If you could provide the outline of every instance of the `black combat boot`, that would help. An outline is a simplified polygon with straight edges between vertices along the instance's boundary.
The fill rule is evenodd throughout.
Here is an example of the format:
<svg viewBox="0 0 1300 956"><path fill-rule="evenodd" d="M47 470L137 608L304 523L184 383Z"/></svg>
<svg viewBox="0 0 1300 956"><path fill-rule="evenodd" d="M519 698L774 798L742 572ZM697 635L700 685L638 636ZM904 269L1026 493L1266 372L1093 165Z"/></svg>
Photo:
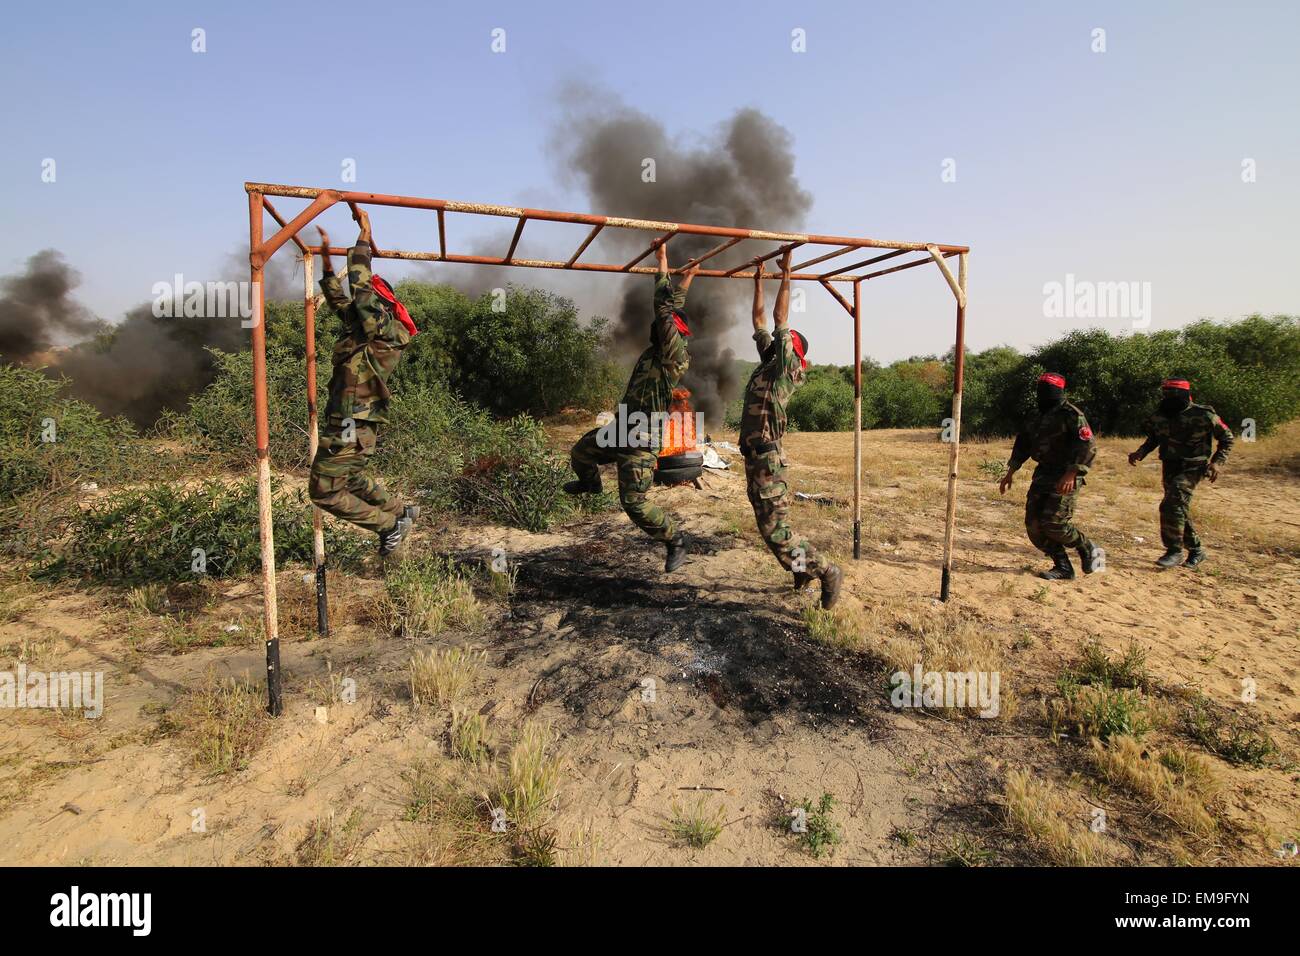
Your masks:
<svg viewBox="0 0 1300 956"><path fill-rule="evenodd" d="M1181 548L1169 548L1164 555L1157 559L1156 564L1162 568L1171 568L1179 566L1183 564L1185 560L1184 554Z"/></svg>
<svg viewBox="0 0 1300 956"><path fill-rule="evenodd" d="M405 517L396 521L393 527L378 533L379 541L379 556L384 557L391 555L401 544L404 536L409 528L409 523Z"/></svg>
<svg viewBox="0 0 1300 956"><path fill-rule="evenodd" d="M1204 561L1207 557L1208 553L1204 547L1198 547L1189 550L1185 563L1187 567L1195 567Z"/></svg>
<svg viewBox="0 0 1300 956"><path fill-rule="evenodd" d="M563 489L564 492L571 495L592 494L598 494L602 492L603 488L601 480L598 475L594 481L586 481L582 479L578 479L572 480L564 484Z"/></svg>
<svg viewBox="0 0 1300 956"><path fill-rule="evenodd" d="M1101 563L1101 554L1100 550L1090 542L1086 542L1077 548L1081 563L1081 569L1085 575L1093 573L1098 568Z"/></svg>
<svg viewBox="0 0 1300 956"><path fill-rule="evenodd" d="M806 572L794 572L794 590L799 591L807 590L817 578L817 576Z"/></svg>
<svg viewBox="0 0 1300 956"><path fill-rule="evenodd" d="M684 535L679 531L667 544L667 554L665 566L665 573L674 571L684 562L687 555L687 547Z"/></svg>
<svg viewBox="0 0 1300 956"><path fill-rule="evenodd" d="M1063 549L1053 556L1053 567L1038 574L1040 578L1048 580L1072 580L1076 577L1074 570L1066 551Z"/></svg>
<svg viewBox="0 0 1300 956"><path fill-rule="evenodd" d="M838 600L842 582L842 572L838 565L830 564L821 574L821 594L820 601L822 609L830 609Z"/></svg>

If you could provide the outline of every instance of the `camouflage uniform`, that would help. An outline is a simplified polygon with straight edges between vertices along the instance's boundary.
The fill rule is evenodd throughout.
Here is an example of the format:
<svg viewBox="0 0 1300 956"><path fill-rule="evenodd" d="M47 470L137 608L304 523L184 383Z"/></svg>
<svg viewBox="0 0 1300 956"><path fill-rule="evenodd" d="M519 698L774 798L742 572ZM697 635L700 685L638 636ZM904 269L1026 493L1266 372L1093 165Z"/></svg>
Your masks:
<svg viewBox="0 0 1300 956"><path fill-rule="evenodd" d="M649 420L669 411L673 389L678 386L689 365L687 342L677 326L673 313L684 309L687 294L674 288L668 276L658 276L655 287L651 344L640 356L630 377L619 411L625 423L632 413L641 412ZM675 521L659 507L648 502L647 495L652 486L657 459L653 444L640 448L603 446L597 441L601 429L596 428L583 435L571 450L571 464L580 481L594 486L599 480L599 466L611 463L617 464L620 501L629 518L653 539L668 542L678 531Z"/></svg>
<svg viewBox="0 0 1300 956"><path fill-rule="evenodd" d="M1067 401L1036 418L1031 427L1017 435L1008 465L1009 472L1016 472L1029 457L1038 462L1026 497L1025 526L1029 539L1034 546L1053 559L1064 556L1068 547L1090 552L1093 546L1089 540L1072 522L1079 490L1085 483L1084 478L1096 454L1096 442L1084 415L1077 407ZM1075 489L1066 495L1057 494L1054 486L1069 468L1077 469Z"/></svg>
<svg viewBox="0 0 1300 956"><path fill-rule="evenodd" d="M338 313L343 323L343 334L334 347L328 400L317 453L312 465L309 491L313 503L328 513L376 533L392 528L402 513L402 500L386 491L378 481L363 474L375 449L379 425L387 422L390 393L386 384L410 339L410 334L371 286L371 251L368 242L358 242L348 253L348 280L352 298L345 297L340 278L332 273L322 277L320 285L327 301Z"/></svg>
<svg viewBox="0 0 1300 956"><path fill-rule="evenodd" d="M787 571L818 577L827 567L827 563L806 539L795 536L788 522L791 497L788 484L783 477L786 465L779 443L786 429L788 400L804 379L801 359L795 354L791 329L778 326L775 339L765 328L755 332L754 339L761 359L746 387L740 430L740 446L745 458L747 493L755 514L759 531L771 551Z"/></svg>
<svg viewBox="0 0 1300 956"><path fill-rule="evenodd" d="M1192 403L1173 417L1158 412L1149 419L1144 428L1147 438L1135 454L1140 461L1158 446L1161 463L1164 496L1159 509L1162 544L1169 550L1181 549L1198 550L1202 545L1190 518L1190 504L1194 489L1206 474L1208 462L1219 466L1225 462L1234 443L1233 435L1212 407ZM1212 440L1218 443L1211 457Z"/></svg>

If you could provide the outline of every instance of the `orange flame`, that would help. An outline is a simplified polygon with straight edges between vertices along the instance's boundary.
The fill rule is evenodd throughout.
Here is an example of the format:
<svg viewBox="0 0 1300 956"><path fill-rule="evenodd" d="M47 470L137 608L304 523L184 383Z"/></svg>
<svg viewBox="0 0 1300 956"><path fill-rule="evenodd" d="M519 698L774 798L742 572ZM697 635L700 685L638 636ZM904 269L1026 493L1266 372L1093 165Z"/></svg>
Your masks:
<svg viewBox="0 0 1300 956"><path fill-rule="evenodd" d="M695 415L689 400L691 393L688 389L678 388L673 391L671 404L662 429L662 445L659 457L676 455L695 450L696 444Z"/></svg>

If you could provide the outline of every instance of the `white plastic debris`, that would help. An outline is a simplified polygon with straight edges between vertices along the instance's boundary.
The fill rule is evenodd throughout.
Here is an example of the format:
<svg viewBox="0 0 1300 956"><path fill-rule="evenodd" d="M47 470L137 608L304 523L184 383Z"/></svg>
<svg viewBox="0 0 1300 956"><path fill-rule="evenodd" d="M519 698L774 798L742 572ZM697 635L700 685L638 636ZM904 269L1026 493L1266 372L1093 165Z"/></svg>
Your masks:
<svg viewBox="0 0 1300 956"><path fill-rule="evenodd" d="M1145 538L1140 536L1134 536L1135 542L1140 543L1144 543Z"/></svg>
<svg viewBox="0 0 1300 956"><path fill-rule="evenodd" d="M241 631L242 629L239 625L235 624L230 624L225 627L224 631L228 633L236 633Z"/></svg>
<svg viewBox="0 0 1300 956"><path fill-rule="evenodd" d="M730 467L729 463L725 460L710 446L705 446L703 450L703 467L715 469L727 469Z"/></svg>
<svg viewBox="0 0 1300 956"><path fill-rule="evenodd" d="M83 492L93 492L98 490L98 486L96 482L85 482L80 485L80 490Z"/></svg>

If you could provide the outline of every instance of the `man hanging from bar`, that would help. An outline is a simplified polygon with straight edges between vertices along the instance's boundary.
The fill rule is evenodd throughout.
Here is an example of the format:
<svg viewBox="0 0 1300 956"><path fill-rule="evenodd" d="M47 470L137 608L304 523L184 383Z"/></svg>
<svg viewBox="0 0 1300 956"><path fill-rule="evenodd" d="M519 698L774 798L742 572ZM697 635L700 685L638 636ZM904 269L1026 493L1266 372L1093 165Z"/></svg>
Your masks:
<svg viewBox="0 0 1300 956"><path fill-rule="evenodd" d="M1085 575L1100 567L1101 551L1072 523L1078 492L1096 455L1095 437L1082 411L1066 399L1064 376L1049 372L1040 376L1036 390L1037 416L1016 437L1007 469L999 484L1000 494L1012 487L1014 473L1031 457L1037 462L1026 499L1025 526L1031 543L1053 560L1053 567L1040 573L1038 577L1049 580L1073 580L1075 573L1067 549L1077 549Z"/></svg>
<svg viewBox="0 0 1300 956"><path fill-rule="evenodd" d="M665 572L675 571L687 556L686 538L671 515L647 501L657 463L658 425L670 411L673 390L679 385L689 365L688 338L691 333L685 307L688 290L699 267L685 270L676 289L670 278L665 243L657 246L658 273L654 292L654 305L649 344L636 362L613 423L586 432L571 449L571 465L578 478L565 484L564 490L571 494L601 493L600 465L616 463L621 505L631 520L653 539L666 544Z"/></svg>
<svg viewBox="0 0 1300 956"><path fill-rule="evenodd" d="M1166 379L1162 384L1162 400L1144 428L1147 438L1139 448L1128 456L1129 464L1135 466L1153 450L1159 448L1164 496L1159 508L1161 538L1166 551L1155 563L1163 569L1185 564L1193 568L1205 560L1207 553L1191 521L1190 508L1193 492L1203 478L1216 481L1234 443L1233 435L1212 407L1191 402L1190 382L1183 379Z"/></svg>
<svg viewBox="0 0 1300 956"><path fill-rule="evenodd" d="M371 271L370 221L365 210L355 210L360 231L356 244L348 251L348 278L350 297L344 294L340 278L333 272L328 234L318 227L323 267L321 290L342 321L341 335L333 350L329 396L309 484L310 500L323 511L378 534L380 556L388 556L398 547L419 512L418 506L406 505L365 472L376 447L379 426L387 422L390 393L387 383L417 328L386 282Z"/></svg>
<svg viewBox="0 0 1300 956"><path fill-rule="evenodd" d="M805 381L807 339L787 326L790 295L790 253L787 249L780 261L783 276L773 312L775 334L767 332L762 283L764 270L761 261L755 268L753 308L754 337L760 361L748 381L744 398L739 443L745 462L748 495L763 539L782 566L793 573L795 589L803 590L820 578L822 608L831 608L838 599L842 578L841 568L823 558L807 540L794 534L788 522L791 494L784 473L787 466L780 444L787 426L787 405L792 394Z"/></svg>

